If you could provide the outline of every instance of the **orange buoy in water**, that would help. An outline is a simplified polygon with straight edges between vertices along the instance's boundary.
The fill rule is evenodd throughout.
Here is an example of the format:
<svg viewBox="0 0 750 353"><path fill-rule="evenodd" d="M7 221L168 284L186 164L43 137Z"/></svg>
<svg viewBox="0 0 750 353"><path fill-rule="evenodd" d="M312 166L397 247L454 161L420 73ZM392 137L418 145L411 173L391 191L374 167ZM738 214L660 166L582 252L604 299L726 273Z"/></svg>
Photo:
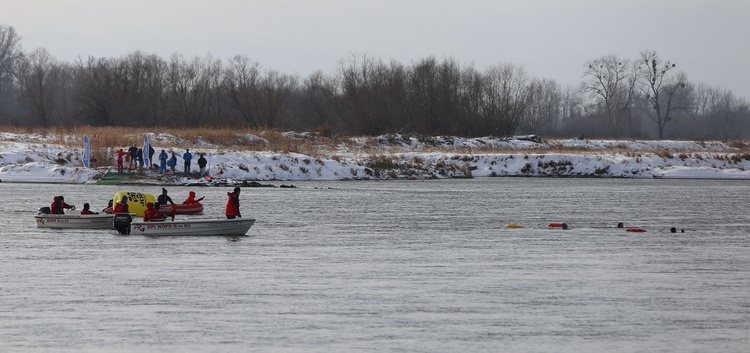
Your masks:
<svg viewBox="0 0 750 353"><path fill-rule="evenodd" d="M524 226L523 225L511 223L512 224L508 224L507 223L506 228L513 228L511 229L518 228L524 228Z"/></svg>
<svg viewBox="0 0 750 353"><path fill-rule="evenodd" d="M647 231L643 228L626 228L626 231L629 232L645 232Z"/></svg>
<svg viewBox="0 0 750 353"><path fill-rule="evenodd" d="M547 226L551 228L562 228L564 223L552 222L554 223L548 223Z"/></svg>

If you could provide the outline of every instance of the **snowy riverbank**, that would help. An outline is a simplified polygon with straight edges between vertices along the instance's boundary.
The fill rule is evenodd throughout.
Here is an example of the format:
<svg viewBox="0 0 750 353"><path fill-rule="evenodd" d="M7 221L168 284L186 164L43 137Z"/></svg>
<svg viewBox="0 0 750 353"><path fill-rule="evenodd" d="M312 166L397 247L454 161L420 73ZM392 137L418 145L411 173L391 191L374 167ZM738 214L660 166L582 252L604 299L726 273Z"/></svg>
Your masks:
<svg viewBox="0 0 750 353"><path fill-rule="evenodd" d="M665 178L750 179L750 154L745 146L720 142L580 140L576 139L546 141L539 143L526 140L509 140L489 137L468 139L453 137L435 137L392 135L369 138L351 138L345 143L323 149L314 156L299 153L264 151L227 151L211 145L183 146L179 141L161 134L149 134L157 155L162 148L181 156L186 146L194 153L205 153L209 163L210 173L214 180L261 181L395 179L413 179L518 176ZM44 135L0 133L0 181L5 182L69 183L94 182L107 172L114 169L114 151L109 150L90 168L84 168L82 163L83 147L67 147ZM146 172L142 182L162 184L209 183L206 179L186 178L179 174L162 176ZM308 134L289 133L288 138L309 139ZM196 156L193 161L193 170L197 169ZM178 172L183 160L178 158Z"/></svg>

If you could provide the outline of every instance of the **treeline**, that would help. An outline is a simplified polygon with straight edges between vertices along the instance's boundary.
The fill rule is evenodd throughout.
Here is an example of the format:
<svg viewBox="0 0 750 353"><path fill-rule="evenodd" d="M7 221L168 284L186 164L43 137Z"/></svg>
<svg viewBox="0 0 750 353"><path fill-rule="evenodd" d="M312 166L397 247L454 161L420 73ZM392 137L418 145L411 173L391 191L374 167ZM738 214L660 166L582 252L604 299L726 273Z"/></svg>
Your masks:
<svg viewBox="0 0 750 353"><path fill-rule="evenodd" d="M335 73L315 72L304 78L264 68L246 56L236 56L225 61L210 56L189 58L176 54L167 59L137 51L118 58L80 58L73 63L59 61L45 49L23 52L20 38L13 27L0 26L0 125L40 126L170 126L181 127L236 126L342 134L420 133L434 135L483 136L504 136L533 133L550 136L716 139L746 138L750 136L750 112L744 99L725 89L688 81L686 73L678 71L676 64L661 59L655 52L645 51L635 60L607 56L582 64L583 79L580 85L563 87L554 80L532 77L519 65L503 63L481 71L470 65L460 65L454 59L429 57L406 64L362 55L342 59Z"/></svg>

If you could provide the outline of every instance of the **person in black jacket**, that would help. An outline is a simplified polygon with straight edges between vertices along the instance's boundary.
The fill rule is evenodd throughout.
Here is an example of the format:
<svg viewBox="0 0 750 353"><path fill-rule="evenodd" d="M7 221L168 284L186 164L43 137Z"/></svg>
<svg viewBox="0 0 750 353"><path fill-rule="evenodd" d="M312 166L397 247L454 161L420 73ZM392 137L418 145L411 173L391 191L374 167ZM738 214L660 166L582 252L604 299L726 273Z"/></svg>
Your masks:
<svg viewBox="0 0 750 353"><path fill-rule="evenodd" d="M130 157L130 161L129 170L133 170L137 167L137 163L138 149L135 145L135 144L128 149L128 150Z"/></svg>
<svg viewBox="0 0 750 353"><path fill-rule="evenodd" d="M200 175L203 176L207 174L206 165L207 165L207 161L204 156L206 155L204 153L200 153L200 156L197 162L200 169Z"/></svg>
<svg viewBox="0 0 750 353"><path fill-rule="evenodd" d="M149 146L148 152L149 158L149 164L148 169L153 169L152 167L155 163L153 156L155 153L155 152L154 148L150 145Z"/></svg>
<svg viewBox="0 0 750 353"><path fill-rule="evenodd" d="M163 205L167 205L165 204L169 203L173 205L175 204L171 198L171 197L167 195L167 190L164 188L162 188L162 194L158 196L157 200L158 204Z"/></svg>

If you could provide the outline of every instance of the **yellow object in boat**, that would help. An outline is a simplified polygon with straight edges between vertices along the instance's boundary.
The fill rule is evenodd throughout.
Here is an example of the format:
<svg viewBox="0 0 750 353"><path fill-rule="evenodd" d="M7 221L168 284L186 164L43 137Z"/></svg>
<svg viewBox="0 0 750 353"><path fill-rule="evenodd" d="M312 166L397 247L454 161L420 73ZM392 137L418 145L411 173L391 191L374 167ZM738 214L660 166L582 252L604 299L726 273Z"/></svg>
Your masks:
<svg viewBox="0 0 750 353"><path fill-rule="evenodd" d="M146 204L149 202L156 203L154 195L145 193L131 192L121 191L116 193L113 199L113 204L119 202L122 198L122 196L128 196L128 207L129 213L142 217L146 209L147 209Z"/></svg>

